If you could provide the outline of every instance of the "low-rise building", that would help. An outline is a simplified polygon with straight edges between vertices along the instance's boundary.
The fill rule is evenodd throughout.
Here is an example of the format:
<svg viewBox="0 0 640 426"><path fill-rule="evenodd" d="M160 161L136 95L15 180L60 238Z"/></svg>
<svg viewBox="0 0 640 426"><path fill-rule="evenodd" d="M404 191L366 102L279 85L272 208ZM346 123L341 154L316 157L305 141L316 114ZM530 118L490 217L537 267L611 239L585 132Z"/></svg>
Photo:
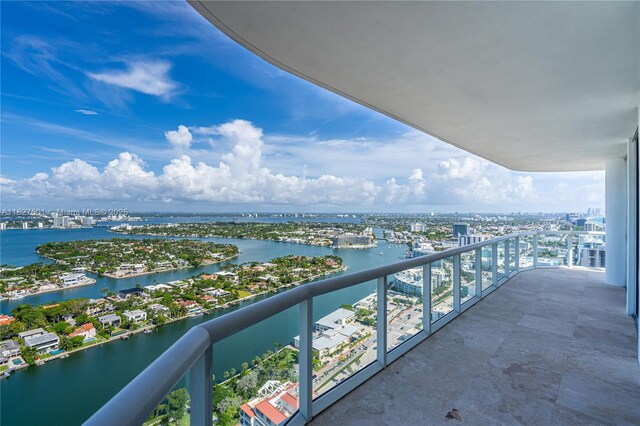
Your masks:
<svg viewBox="0 0 640 426"><path fill-rule="evenodd" d="M278 386L275 391L265 397L261 396L250 401L244 404L240 407L240 426L275 426L283 424L298 410L299 402L298 383L292 383L285 386ZM260 390L259 395L264 394Z"/></svg>
<svg viewBox="0 0 640 426"><path fill-rule="evenodd" d="M64 287L72 286L81 284L87 281L88 279L85 274L81 273L73 273L71 274L63 274L61 277L62 283Z"/></svg>
<svg viewBox="0 0 640 426"><path fill-rule="evenodd" d="M83 336L85 340L96 337L96 330L93 324L91 323L86 323L75 329L72 333L69 334L69 337Z"/></svg>
<svg viewBox="0 0 640 426"><path fill-rule="evenodd" d="M28 348L35 348L39 354L45 353L45 352L57 349L60 342L60 338L54 333L46 332L43 334L34 335L24 338L25 346Z"/></svg>
<svg viewBox="0 0 640 426"><path fill-rule="evenodd" d="M157 313L167 314L171 310L165 306L161 304L157 303L156 304L152 304L148 305L148 309L149 309Z"/></svg>
<svg viewBox="0 0 640 426"><path fill-rule="evenodd" d="M9 315L3 315L5 314L1 315L0 316L0 325L7 325L16 320L15 319L15 318Z"/></svg>
<svg viewBox="0 0 640 426"><path fill-rule="evenodd" d="M86 314L93 317L101 315L106 314L115 310L115 308L112 303L107 300L103 298L98 299L90 299L89 304L86 309Z"/></svg>
<svg viewBox="0 0 640 426"><path fill-rule="evenodd" d="M143 321L147 319L147 315L145 311L138 309L136 310L128 311L128 310L123 312L123 316L129 321L134 322L138 322Z"/></svg>
<svg viewBox="0 0 640 426"><path fill-rule="evenodd" d="M8 358L19 355L20 353L20 345L13 340L7 340L0 343L0 356Z"/></svg>
<svg viewBox="0 0 640 426"><path fill-rule="evenodd" d="M97 320L104 326L119 327L121 323L121 319L118 315L112 314L108 314L97 318L99 319Z"/></svg>
<svg viewBox="0 0 640 426"><path fill-rule="evenodd" d="M19 339L24 339L28 337L40 335L47 333L44 329L40 328L36 328L31 330L25 331L18 334Z"/></svg>

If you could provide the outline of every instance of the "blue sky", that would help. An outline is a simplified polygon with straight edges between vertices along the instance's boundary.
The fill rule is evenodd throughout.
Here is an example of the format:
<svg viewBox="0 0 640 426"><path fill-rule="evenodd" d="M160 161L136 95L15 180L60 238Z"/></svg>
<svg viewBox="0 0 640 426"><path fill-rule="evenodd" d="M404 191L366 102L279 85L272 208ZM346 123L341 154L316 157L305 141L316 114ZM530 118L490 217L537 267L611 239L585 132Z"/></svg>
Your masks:
<svg viewBox="0 0 640 426"><path fill-rule="evenodd" d="M225 37L184 2L121 2L2 2L2 81L1 176L3 208L51 208L126 207L131 210L216 211L538 211L584 210L603 206L603 172L538 174L510 172L292 76L268 64Z"/></svg>

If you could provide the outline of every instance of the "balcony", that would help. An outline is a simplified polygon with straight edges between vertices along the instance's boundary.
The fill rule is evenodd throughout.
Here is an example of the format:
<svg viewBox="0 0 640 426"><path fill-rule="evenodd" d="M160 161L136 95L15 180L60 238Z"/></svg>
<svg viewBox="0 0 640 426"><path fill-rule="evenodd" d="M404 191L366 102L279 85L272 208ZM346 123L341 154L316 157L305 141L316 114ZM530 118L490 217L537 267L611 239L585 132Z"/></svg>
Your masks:
<svg viewBox="0 0 640 426"><path fill-rule="evenodd" d="M599 238L603 235L581 232L526 233L510 235L300 286L194 327L87 421L89 425L141 424L186 375L191 424L212 424L219 413L214 412L213 400L215 351L218 343L247 329L264 325L263 321L286 312L297 325L296 361L288 367L295 377L287 382L267 385L273 388L243 407L242 424L256 424L261 415L274 419L273 424L338 423L391 423L442 422L450 410L474 424L529 422L534 418L542 424L577 422L637 423L640 418L639 370L635 360L636 334L633 319L625 315L625 289L604 286L602 269L573 268L576 238ZM361 289L351 315L340 291ZM331 299L333 314L326 317L328 295L339 296ZM236 354L242 360L251 354Z"/></svg>
<svg viewBox="0 0 640 426"><path fill-rule="evenodd" d="M312 425L363 424L441 424L454 407L465 424L600 424L637 425L640 420L640 370L635 359L636 335L633 319L625 314L625 289L604 285L604 273L583 269L540 269L524 272L512 278L501 288L461 315L443 330L438 332L312 420Z"/></svg>

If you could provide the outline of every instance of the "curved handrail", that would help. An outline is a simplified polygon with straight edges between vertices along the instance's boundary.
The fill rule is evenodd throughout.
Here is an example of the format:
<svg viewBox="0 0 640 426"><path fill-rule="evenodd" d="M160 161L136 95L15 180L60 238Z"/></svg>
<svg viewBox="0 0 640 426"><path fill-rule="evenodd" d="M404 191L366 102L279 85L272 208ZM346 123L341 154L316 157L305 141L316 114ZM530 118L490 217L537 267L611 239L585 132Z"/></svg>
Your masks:
<svg viewBox="0 0 640 426"><path fill-rule="evenodd" d="M602 233L582 231L532 231L511 234L476 243L365 270L329 278L299 286L195 326L177 341L84 423L88 425L138 425L144 422L152 412L197 360L212 345L255 324L294 306L318 296L367 282L408 269L423 266L447 258L469 252L507 240L525 236L573 234L591 234L598 235Z"/></svg>

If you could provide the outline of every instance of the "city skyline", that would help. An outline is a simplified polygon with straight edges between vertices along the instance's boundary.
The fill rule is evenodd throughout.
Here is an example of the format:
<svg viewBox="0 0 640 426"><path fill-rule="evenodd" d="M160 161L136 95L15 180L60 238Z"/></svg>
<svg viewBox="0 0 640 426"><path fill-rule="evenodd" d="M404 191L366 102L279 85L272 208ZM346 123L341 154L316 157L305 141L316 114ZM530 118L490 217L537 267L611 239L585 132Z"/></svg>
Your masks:
<svg viewBox="0 0 640 426"><path fill-rule="evenodd" d="M162 3L151 8L147 3L50 4L37 8L29 3L2 3L3 45L2 72L11 85L2 88L3 149L1 183L4 208L58 208L125 207L133 211L238 212L356 212L555 211L578 211L604 206L604 172L538 173L512 172L285 73L247 52L207 23L185 3ZM123 22L137 22L135 29Z"/></svg>

